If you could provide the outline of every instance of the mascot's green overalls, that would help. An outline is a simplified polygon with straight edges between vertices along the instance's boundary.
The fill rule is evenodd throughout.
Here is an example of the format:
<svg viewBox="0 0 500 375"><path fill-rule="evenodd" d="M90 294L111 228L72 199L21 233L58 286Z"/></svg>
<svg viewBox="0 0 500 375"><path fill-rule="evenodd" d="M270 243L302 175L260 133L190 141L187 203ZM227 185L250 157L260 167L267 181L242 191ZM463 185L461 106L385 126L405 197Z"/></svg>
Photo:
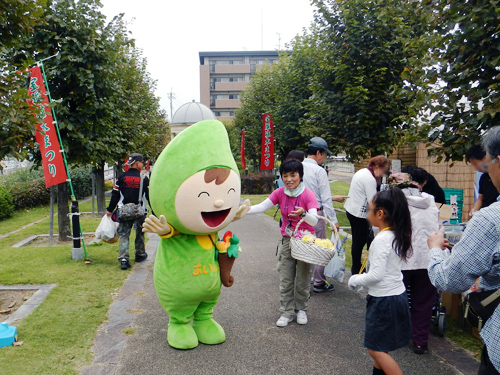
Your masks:
<svg viewBox="0 0 500 375"><path fill-rule="evenodd" d="M154 281L159 300L170 317L167 339L170 346L180 349L188 349L196 347L199 342L206 344L218 344L225 341L224 329L212 319L213 307L217 304L220 294L221 282L219 265L215 255L215 245L218 239L217 232L227 226L235 217L238 211L240 200L240 179L238 170L230 149L227 133L223 124L214 119L197 123L188 128L175 137L162 152L154 166L150 184L150 198L153 211L160 216L160 220L152 216L146 220L145 230L159 233L161 237L154 267ZM148 229L148 222L168 229Z"/></svg>

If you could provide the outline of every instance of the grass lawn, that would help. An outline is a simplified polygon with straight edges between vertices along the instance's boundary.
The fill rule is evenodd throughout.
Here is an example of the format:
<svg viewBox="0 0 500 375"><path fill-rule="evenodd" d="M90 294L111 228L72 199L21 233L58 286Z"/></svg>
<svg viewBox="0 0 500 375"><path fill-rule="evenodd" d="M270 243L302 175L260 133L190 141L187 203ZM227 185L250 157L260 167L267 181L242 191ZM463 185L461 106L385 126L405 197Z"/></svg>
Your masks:
<svg viewBox="0 0 500 375"><path fill-rule="evenodd" d="M118 245L101 243L94 245L87 245L88 256L93 260L92 264L86 265L81 261L71 260L71 243L65 246L49 247L41 247L29 246L15 249L10 247L15 243L33 234L49 233L49 219L39 223L24 229L0 241L0 284L35 284L56 283L57 287L53 289L44 302L18 325L18 340L24 342L23 346L1 348L0 353L0 363L2 363L2 374L79 374L79 367L91 362L93 357L90 350L98 327L105 321L107 312L112 299L111 293L116 292L122 285L129 272L120 270L117 260ZM0 222L3 233L10 232L49 214L48 206L16 213L14 217ZM93 232L101 220L97 215L96 219L82 217L81 221L84 232ZM57 219L54 230L57 234Z"/></svg>

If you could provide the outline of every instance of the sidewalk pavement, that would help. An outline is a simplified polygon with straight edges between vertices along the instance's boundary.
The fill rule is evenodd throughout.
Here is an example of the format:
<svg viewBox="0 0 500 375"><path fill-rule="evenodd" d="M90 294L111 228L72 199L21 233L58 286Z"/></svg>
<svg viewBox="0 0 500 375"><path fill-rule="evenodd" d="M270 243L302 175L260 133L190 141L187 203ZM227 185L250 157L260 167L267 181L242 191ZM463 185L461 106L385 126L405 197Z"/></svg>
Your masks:
<svg viewBox="0 0 500 375"><path fill-rule="evenodd" d="M157 298L153 282L153 262L158 236L151 236L147 246L149 257L145 262L135 265L109 311L109 321L100 328L93 349L95 356L94 362L81 370L81 375L229 374L314 374L350 375L371 374L372 362L363 345L365 303L362 296L349 290L345 284L334 282L335 291L321 294L312 294L308 311L309 323L303 326L292 323L286 328L276 328L275 323L279 316L278 274L276 270L276 248L280 235L277 223L265 215L251 215L235 223L228 228L240 237L243 250L236 262L232 272L236 281L231 288L222 287L220 302L216 307L214 317L225 329L227 341L221 345L209 346L201 344L197 349L182 351L169 347L166 341L168 318ZM400 365L405 375L428 375L477 374L478 363L463 351L441 338L432 338L430 354L415 356L410 346L391 353ZM450 364L460 367L460 371Z"/></svg>

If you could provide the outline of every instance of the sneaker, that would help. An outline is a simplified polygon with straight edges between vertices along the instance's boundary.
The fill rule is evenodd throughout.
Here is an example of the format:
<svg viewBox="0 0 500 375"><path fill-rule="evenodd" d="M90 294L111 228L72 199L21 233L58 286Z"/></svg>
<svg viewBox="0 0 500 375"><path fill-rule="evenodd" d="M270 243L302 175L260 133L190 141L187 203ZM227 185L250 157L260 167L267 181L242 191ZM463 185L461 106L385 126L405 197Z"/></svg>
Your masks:
<svg viewBox="0 0 500 375"><path fill-rule="evenodd" d="M419 345L413 344L414 353L419 355L426 354L428 351L428 345L424 344L425 345Z"/></svg>
<svg viewBox="0 0 500 375"><path fill-rule="evenodd" d="M147 259L148 255L147 253L143 253L145 254L140 254L135 256L135 262L137 262L138 263L143 261Z"/></svg>
<svg viewBox="0 0 500 375"><path fill-rule="evenodd" d="M334 290L334 286L328 283L329 282L325 282L321 285L317 286L313 286L313 291L317 293L328 292L330 292Z"/></svg>
<svg viewBox="0 0 500 375"><path fill-rule="evenodd" d="M308 323L308 319L307 316L306 311L302 310L299 310L297 313L297 323L303 325Z"/></svg>
<svg viewBox="0 0 500 375"><path fill-rule="evenodd" d="M293 321L293 316L292 318L288 318L284 316L281 316L276 323L277 326L280 327L286 327L289 323Z"/></svg>
<svg viewBox="0 0 500 375"><path fill-rule="evenodd" d="M127 259L122 259L121 262L121 268L122 270L126 270L131 267L131 266L129 262Z"/></svg>

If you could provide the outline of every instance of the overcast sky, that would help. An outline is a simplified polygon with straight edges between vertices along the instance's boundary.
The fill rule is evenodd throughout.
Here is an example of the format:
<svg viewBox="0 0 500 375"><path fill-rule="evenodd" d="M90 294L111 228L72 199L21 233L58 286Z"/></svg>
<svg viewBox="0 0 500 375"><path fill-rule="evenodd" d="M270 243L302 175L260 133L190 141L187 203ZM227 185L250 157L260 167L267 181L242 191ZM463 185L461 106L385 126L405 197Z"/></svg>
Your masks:
<svg viewBox="0 0 500 375"><path fill-rule="evenodd" d="M310 0L186 0L101 0L103 6L102 11L109 19L120 13L125 13L125 19L130 23L128 27L136 41L136 46L143 50L144 55L148 61L148 70L157 82L157 94L161 99L161 105L167 111L170 121L170 107L168 96L171 88L176 97L173 103L173 111L186 102L200 99L199 78L199 51L278 50L278 32L281 38L281 48L312 22L314 9L310 4Z"/></svg>

